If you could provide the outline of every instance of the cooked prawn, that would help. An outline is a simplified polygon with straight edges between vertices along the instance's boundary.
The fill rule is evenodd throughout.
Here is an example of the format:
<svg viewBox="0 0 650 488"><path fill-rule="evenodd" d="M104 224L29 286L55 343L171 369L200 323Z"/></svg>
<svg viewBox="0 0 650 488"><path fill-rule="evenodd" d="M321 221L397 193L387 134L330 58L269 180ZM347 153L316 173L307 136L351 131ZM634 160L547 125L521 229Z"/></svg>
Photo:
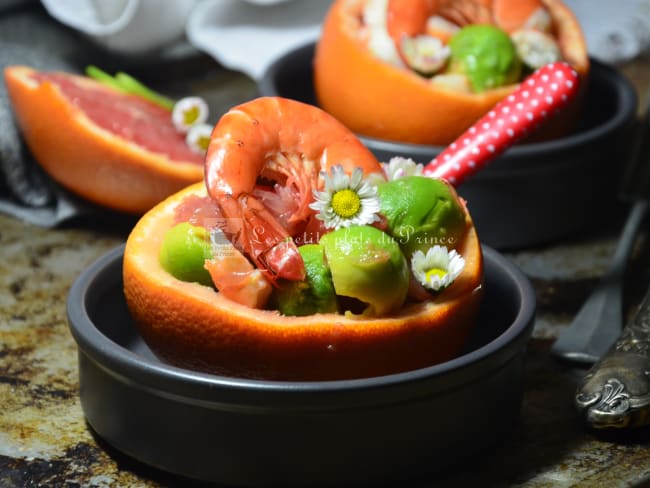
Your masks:
<svg viewBox="0 0 650 488"><path fill-rule="evenodd" d="M387 10L384 16L386 34L392 40L397 53L405 64L419 71L412 61L413 55L407 56L404 51L407 45L412 52L412 43L404 41L420 38L424 35L436 38L446 44L455 31L462 27L472 24L493 24L510 33L524 27L549 29L550 16L542 0L367 0L367 5L374 10L383 8ZM428 49L426 44L424 50Z"/></svg>
<svg viewBox="0 0 650 488"><path fill-rule="evenodd" d="M381 173L381 166L373 155L351 131L327 113L313 106L296 101L277 97L261 97L233 108L222 117L213 130L205 161L205 182L209 196L217 203L228 223L225 231L240 250L272 280L279 278L302 281L305 275L304 265L293 238L316 220L314 211L309 208L315 189L321 189L323 182L321 171L328 172L333 165L341 165L349 174L358 166L366 174Z"/></svg>

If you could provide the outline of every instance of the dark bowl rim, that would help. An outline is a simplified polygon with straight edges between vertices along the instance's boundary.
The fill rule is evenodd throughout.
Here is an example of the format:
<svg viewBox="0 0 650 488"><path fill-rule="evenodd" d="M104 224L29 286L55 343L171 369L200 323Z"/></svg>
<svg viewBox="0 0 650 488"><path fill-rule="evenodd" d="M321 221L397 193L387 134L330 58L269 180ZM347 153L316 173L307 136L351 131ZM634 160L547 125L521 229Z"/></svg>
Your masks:
<svg viewBox="0 0 650 488"><path fill-rule="evenodd" d="M605 80L615 87L618 99L617 109L613 116L602 123L588 129L549 141L516 145L510 148L499 157L503 160L525 158L544 153L557 153L581 146L590 141L596 140L628 123L636 114L638 102L636 91L630 80L614 67L599 61L593 57L589 57L590 65L590 77L597 76ZM367 147L397 154L404 153L432 158L446 147L440 146L407 143L373 138L356 134ZM264 72L258 82L258 91L265 96L278 95L274 85L271 81L284 65L301 52L315 49L316 41L312 41L292 49L276 58Z"/></svg>
<svg viewBox="0 0 650 488"><path fill-rule="evenodd" d="M76 279L69 291L67 299L67 311L70 330L81 351L103 368L129 382L143 385L170 394L212 401L215 388L235 394L241 392L252 394L261 391L280 395L333 394L343 392L376 390L416 383L465 369L474 363L484 360L519 341L526 340L533 325L536 308L536 297L531 283L519 268L504 256L488 246L483 246L484 259L498 267L515 286L518 295L519 309L514 320L504 332L488 343L470 352L446 362L428 367L401 373L369 378L327 381L270 381L220 376L197 372L147 360L109 339L95 327L86 310L86 302L89 292L106 270L119 261L121 265L124 248L122 244L98 259L84 270Z"/></svg>

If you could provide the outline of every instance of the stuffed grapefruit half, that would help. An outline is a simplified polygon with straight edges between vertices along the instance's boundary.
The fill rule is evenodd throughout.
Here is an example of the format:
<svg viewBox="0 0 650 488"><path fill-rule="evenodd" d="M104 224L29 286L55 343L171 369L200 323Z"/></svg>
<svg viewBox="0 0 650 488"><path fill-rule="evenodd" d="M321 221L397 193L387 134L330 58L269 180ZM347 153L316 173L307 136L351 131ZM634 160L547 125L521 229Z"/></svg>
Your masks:
<svg viewBox="0 0 650 488"><path fill-rule="evenodd" d="M500 101L514 91L525 76L543 64L562 60L571 64L583 80L587 77L590 65L582 29L572 12L561 0L336 0L327 15L316 48L314 63L314 88L318 104L360 135L397 142L436 145L448 145ZM587 83L582 83L582 92L562 114L547 123L530 138L542 140L563 135L573 128L579 115Z"/></svg>
<svg viewBox="0 0 650 488"><path fill-rule="evenodd" d="M173 127L170 111L138 96L124 93L88 77L60 72L41 72L25 66L10 66L3 70L9 96L19 127L34 158L54 180L70 191L96 204L128 213L141 214L168 196L203 177L203 155L192 152L185 142L185 138Z"/></svg>
<svg viewBox="0 0 650 488"><path fill-rule="evenodd" d="M483 261L480 244L465 203L445 180L421 176L414 162L397 157L382 166L348 129L319 108L287 99L263 97L230 109L215 126L206 158L206 179L167 198L141 217L127 239L123 265L124 291L127 304L143 338L158 356L177 366L229 376L281 380L331 380L384 375L429 366L459 355L476 320L482 295Z"/></svg>
<svg viewBox="0 0 650 488"><path fill-rule="evenodd" d="M475 229L470 226L460 252L466 259L465 268L452 287L444 291L433 301L407 305L395 315L370 319L362 316L321 313L308 316L285 316L274 310L255 309L227 298L211 287L194 282L180 281L164 269L158 261L164 233L175 224L175 208L189 195L205 196L204 184L198 183L172 196L149 211L133 229L125 249L123 270L125 295L132 315L144 339L156 354L173 364L190 369L238 377L290 380L328 380L385 375L428 366L451 359L459 354L475 322L481 297L482 255Z"/></svg>

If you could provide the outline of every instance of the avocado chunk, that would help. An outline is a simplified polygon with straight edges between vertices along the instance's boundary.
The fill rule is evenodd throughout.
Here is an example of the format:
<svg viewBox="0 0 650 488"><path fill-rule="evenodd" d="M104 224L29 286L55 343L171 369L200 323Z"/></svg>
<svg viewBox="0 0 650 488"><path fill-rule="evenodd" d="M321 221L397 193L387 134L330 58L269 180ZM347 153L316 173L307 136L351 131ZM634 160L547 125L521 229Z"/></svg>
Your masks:
<svg viewBox="0 0 650 488"><path fill-rule="evenodd" d="M196 282L208 286L214 286L209 273L204 267L205 260L212 258L212 250L207 229L184 222L176 225L168 230L164 235L159 255L159 262L165 270L179 280L189 282Z"/></svg>
<svg viewBox="0 0 650 488"><path fill-rule="evenodd" d="M450 40L449 45L451 52L448 71L454 73L460 73L467 76L474 92L480 92L518 82L522 72L522 63L517 53L516 46L506 32L494 26L481 24L465 26L457 32Z"/></svg>
<svg viewBox="0 0 650 488"><path fill-rule="evenodd" d="M450 249L455 248L463 237L466 230L466 212L452 186L444 180L420 176L410 176L379 184L378 191L381 203L381 213L387 218L388 232L401 247L408 260L417 249L425 253L436 244L445 246Z"/></svg>
<svg viewBox="0 0 650 488"><path fill-rule="evenodd" d="M322 236L320 242L324 249L326 259L329 266L335 291L340 296L353 298L367 305L362 314L370 316L381 316L388 315L400 309L406 299L409 283L409 271L407 262L398 245L389 235L374 227L368 226L352 226L333 231Z"/></svg>
<svg viewBox="0 0 650 488"><path fill-rule="evenodd" d="M334 313L338 312L337 301L330 271L325 262L323 247L318 244L309 244L297 247L305 265L306 277L304 281L296 281L282 280L274 290L270 299L270 306L284 315L293 316L303 316L318 313Z"/></svg>

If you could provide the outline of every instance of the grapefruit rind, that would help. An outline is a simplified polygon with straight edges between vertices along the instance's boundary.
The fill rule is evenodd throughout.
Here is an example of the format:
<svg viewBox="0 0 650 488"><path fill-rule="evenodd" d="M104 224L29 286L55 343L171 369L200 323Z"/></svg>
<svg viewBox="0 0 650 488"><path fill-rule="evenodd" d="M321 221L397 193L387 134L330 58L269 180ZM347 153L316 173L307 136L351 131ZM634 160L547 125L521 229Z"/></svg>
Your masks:
<svg viewBox="0 0 650 488"><path fill-rule="evenodd" d="M357 134L388 141L443 146L452 142L500 101L516 89L518 84L507 85L480 93L468 93L446 89L406 69L395 67L374 57L365 46L361 30L361 10L365 0L336 0L325 18L321 34L316 46L313 69L315 93L319 106L337 118ZM589 70L589 60L582 30L573 13L560 0L543 0L557 27L556 37L564 57L576 70L583 81L578 96L563 111L562 115L546 122L532 137L536 140L545 140L563 135L574 127L581 109Z"/></svg>
<svg viewBox="0 0 650 488"><path fill-rule="evenodd" d="M319 314L303 317L282 316L276 311L250 308L231 301L209 287L180 281L163 270L158 261L158 254L164 232L175 224L174 208L189 194L206 195L204 184L190 186L162 202L144 215L131 232L125 248L123 270L125 297L133 318L143 338L159 357L177 366L228 376L282 380L330 380L376 376L416 369L449 360L459 354L476 320L482 293L483 259L476 232L471 224L460 250L466 261L464 270L451 287L444 291L432 302L409 305L393 316L371 319L351 315Z"/></svg>
<svg viewBox="0 0 650 488"><path fill-rule="evenodd" d="M9 96L17 121L28 147L36 160L54 180L70 191L92 202L115 210L137 214L143 213L168 196L192 183L203 180L203 166L193 162L171 161L162 154L153 153L96 125L77 108L71 104L56 86L50 82L38 83L29 77L35 70L26 66L10 66L5 69L4 74ZM80 84L88 83L116 94L113 89L81 76L71 75Z"/></svg>

